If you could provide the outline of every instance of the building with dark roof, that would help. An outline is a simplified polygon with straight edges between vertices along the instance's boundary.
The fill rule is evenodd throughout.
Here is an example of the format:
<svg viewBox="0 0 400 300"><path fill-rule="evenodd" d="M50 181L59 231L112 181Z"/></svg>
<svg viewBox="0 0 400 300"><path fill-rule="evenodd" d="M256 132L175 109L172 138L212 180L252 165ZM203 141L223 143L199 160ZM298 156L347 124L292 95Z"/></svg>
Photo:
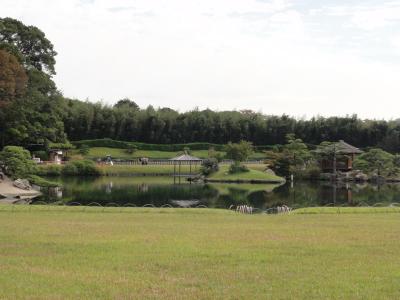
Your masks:
<svg viewBox="0 0 400 300"><path fill-rule="evenodd" d="M333 171L334 165L334 161L333 156L337 157L336 158L336 170L345 172L353 170L353 162L357 155L358 155L364 152L358 148L351 145L340 139L338 142L327 145L322 151L332 153L331 158L325 158L321 160L321 168L323 172L328 172Z"/></svg>

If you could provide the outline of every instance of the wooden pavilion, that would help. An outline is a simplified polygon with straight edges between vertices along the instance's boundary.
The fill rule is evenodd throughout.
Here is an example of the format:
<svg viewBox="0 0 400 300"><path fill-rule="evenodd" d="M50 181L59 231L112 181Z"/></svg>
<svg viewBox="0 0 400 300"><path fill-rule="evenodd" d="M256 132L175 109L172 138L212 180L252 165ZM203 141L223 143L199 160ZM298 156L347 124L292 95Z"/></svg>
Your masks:
<svg viewBox="0 0 400 300"><path fill-rule="evenodd" d="M334 169L334 165L336 164L336 170L345 172L353 170L353 162L356 156L364 152L358 148L351 145L340 139L338 142L328 145L329 149L328 150L333 153L334 158L330 159L323 159L321 162L321 169L324 171L330 171Z"/></svg>
<svg viewBox="0 0 400 300"><path fill-rule="evenodd" d="M183 176L192 176L192 166L195 166L201 163L203 160L199 158L190 155L186 153L171 159L169 160L173 161L174 167L174 177L178 176L178 177L182 176L181 170L181 165L189 165L189 174L184 174Z"/></svg>

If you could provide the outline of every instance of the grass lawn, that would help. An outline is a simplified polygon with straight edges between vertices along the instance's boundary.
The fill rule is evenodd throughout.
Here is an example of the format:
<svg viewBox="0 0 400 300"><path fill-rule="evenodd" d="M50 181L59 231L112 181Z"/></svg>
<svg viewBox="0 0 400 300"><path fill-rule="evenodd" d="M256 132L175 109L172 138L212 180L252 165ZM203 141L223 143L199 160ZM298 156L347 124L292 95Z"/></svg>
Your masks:
<svg viewBox="0 0 400 300"><path fill-rule="evenodd" d="M183 152L152 151L148 150L138 150L131 154L126 153L125 149L114 148L100 147L94 147L89 149L89 154L85 156L88 158L99 158L106 157L106 155L110 155L114 158L127 159L133 159L137 158L144 157L155 159L169 159L177 156ZM208 150L191 150L191 155L201 158L208 158ZM262 159L266 156L262 153L254 153L251 157L251 159ZM71 154L78 154L79 152L75 149Z"/></svg>
<svg viewBox="0 0 400 300"><path fill-rule="evenodd" d="M261 165L248 165L249 168L249 172L244 172L232 174L228 174L229 165L220 166L219 171L218 171L210 175L207 179L213 181L211 180L233 181L249 181L253 180L268 181L284 181L284 179L280 177L261 171ZM257 166L255 170L253 166Z"/></svg>
<svg viewBox="0 0 400 300"><path fill-rule="evenodd" d="M152 174L163 175L170 175L174 173L174 165L112 165L114 166L108 165L101 165L98 166L101 171L103 175L110 176L126 176L135 174L138 175L148 175ZM181 165L181 174L189 174L190 170L190 165ZM200 166L192 166L192 173L194 174L199 173ZM178 166L176 166L176 171L178 174Z"/></svg>
<svg viewBox="0 0 400 300"><path fill-rule="evenodd" d="M34 207L30 212L19 207L15 212L6 211L0 207L0 299L175 299L400 299L400 261L398 257L400 246L400 219L398 214L286 215L275 216L257 215L240 215L225 210L191 209L127 209L120 213L110 211L101 213L88 208L87 212L61 211L47 211L46 207Z"/></svg>
<svg viewBox="0 0 400 300"><path fill-rule="evenodd" d="M173 174L174 170L174 165L112 165L99 165L99 169L101 170L102 174L109 176L115 175L116 176L125 176L135 174L142 174L146 175L153 174L164 175L162 174L168 175ZM264 170L266 165L260 164L249 164L248 167L252 170L259 172L258 170ZM181 174L189 174L190 170L190 165L181 165ZM192 173L194 174L200 172L200 165L196 166L192 165ZM221 169L225 169L229 166L222 166ZM178 166L176 166L176 170L178 173Z"/></svg>

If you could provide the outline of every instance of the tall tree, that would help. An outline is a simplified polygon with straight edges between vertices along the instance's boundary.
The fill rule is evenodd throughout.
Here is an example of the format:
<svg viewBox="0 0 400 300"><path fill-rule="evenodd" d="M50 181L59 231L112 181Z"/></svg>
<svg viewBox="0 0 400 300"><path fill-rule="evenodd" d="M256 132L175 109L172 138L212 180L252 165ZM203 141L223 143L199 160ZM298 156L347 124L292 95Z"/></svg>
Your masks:
<svg viewBox="0 0 400 300"><path fill-rule="evenodd" d="M12 55L4 50L0 50L0 106L17 98L23 95L26 91L27 86L28 78L24 69L19 62L16 57Z"/></svg>
<svg viewBox="0 0 400 300"><path fill-rule="evenodd" d="M0 20L0 48L13 54L23 66L28 77L27 86L25 94L17 96L4 112L2 135L2 144L11 144L27 146L27 145L40 143L44 144L48 141L57 142L65 142L66 138L64 131L64 126L61 117L63 113L63 100L61 95L57 90L55 85L51 78L55 72L54 68L55 64L55 52L51 43L39 29L33 26L27 26L17 20L9 18L4 18Z"/></svg>
<svg viewBox="0 0 400 300"><path fill-rule="evenodd" d="M139 109L139 106L133 101L128 98L124 98L120 100L113 106L116 108L127 108L137 110Z"/></svg>
<svg viewBox="0 0 400 300"><path fill-rule="evenodd" d="M369 151L362 154L357 157L354 163L354 167L362 170L366 172L377 172L377 175L382 175L383 172L387 175L393 171L395 167L394 163L398 163L393 155L381 149L370 149Z"/></svg>
<svg viewBox="0 0 400 300"><path fill-rule="evenodd" d="M44 33L41 30L34 26L27 26L18 20L10 18L0 18L0 48L5 49L19 57L27 70L34 68L49 75L55 75L55 59L56 53L51 42L46 38Z"/></svg>

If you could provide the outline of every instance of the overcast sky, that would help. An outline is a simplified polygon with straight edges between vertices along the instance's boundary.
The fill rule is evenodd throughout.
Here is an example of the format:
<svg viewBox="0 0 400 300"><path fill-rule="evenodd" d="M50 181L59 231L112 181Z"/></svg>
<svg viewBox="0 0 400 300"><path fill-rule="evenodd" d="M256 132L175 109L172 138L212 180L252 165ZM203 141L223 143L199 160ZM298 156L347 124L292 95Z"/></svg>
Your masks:
<svg viewBox="0 0 400 300"><path fill-rule="evenodd" d="M399 118L400 81L400 1L362 0L183 0L0 0L0 16L17 18L25 23L39 27L53 43L58 54L55 79L59 88L67 97L114 103L120 98L129 97L142 106L169 107L184 111L199 107L219 110L234 109L251 109L268 114L288 114L296 117L343 115L357 113L361 118Z"/></svg>

